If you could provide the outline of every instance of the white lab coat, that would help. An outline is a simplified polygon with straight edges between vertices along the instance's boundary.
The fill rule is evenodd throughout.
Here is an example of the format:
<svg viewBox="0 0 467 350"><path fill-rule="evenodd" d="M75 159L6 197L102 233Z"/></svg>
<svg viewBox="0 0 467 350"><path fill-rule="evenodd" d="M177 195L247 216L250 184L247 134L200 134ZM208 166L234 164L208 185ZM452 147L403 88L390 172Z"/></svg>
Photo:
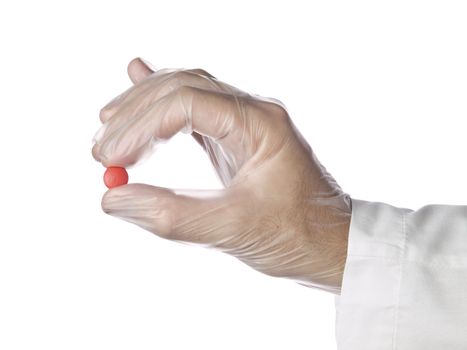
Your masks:
<svg viewBox="0 0 467 350"><path fill-rule="evenodd" d="M336 297L336 335L339 350L467 350L467 206L445 205L428 205L416 210L395 207L384 203L352 199L352 215L349 236L348 255L344 271L341 295Z"/></svg>

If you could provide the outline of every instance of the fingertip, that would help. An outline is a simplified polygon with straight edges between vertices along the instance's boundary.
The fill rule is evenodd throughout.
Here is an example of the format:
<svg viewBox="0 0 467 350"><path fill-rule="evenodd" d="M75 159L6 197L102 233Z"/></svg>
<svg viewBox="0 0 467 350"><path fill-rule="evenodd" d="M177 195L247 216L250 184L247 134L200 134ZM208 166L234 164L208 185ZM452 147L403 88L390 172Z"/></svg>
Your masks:
<svg viewBox="0 0 467 350"><path fill-rule="evenodd" d="M101 208L105 213L110 214L119 208L119 203L131 194L131 186L128 184L125 185L122 185L117 187L109 188L103 195L101 201Z"/></svg>
<svg viewBox="0 0 467 350"><path fill-rule="evenodd" d="M110 213L110 209L108 205L110 193L113 190L111 189L110 189L106 191L102 197L101 202L101 207L104 213L108 214Z"/></svg>
<svg viewBox="0 0 467 350"><path fill-rule="evenodd" d="M134 84L136 84L150 75L155 71L154 67L148 62L139 57L132 59L128 65L127 70L127 72L130 78Z"/></svg>
<svg viewBox="0 0 467 350"><path fill-rule="evenodd" d="M94 159L98 162L101 162L99 154L99 149L98 149L99 147L97 143L95 143L92 148L92 155Z"/></svg>

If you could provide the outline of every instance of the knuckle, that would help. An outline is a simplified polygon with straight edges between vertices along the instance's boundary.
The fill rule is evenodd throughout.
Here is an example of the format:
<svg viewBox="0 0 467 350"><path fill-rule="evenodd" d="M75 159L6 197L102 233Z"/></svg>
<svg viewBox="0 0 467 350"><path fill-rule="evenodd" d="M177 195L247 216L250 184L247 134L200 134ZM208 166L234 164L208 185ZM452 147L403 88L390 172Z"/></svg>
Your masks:
<svg viewBox="0 0 467 350"><path fill-rule="evenodd" d="M188 71L198 75L200 75L213 78L215 77L213 76L205 70L200 68L194 68L196 69L192 69L188 70Z"/></svg>
<svg viewBox="0 0 467 350"><path fill-rule="evenodd" d="M289 114L285 106L281 101L277 100L273 101L269 101L262 103L263 110L268 114L268 118L273 118L276 120L285 122L289 120L290 118Z"/></svg>
<svg viewBox="0 0 467 350"><path fill-rule="evenodd" d="M286 107L284 103L280 100L275 98L268 98L270 99L270 103L276 104L284 109L286 109Z"/></svg>
<svg viewBox="0 0 467 350"><path fill-rule="evenodd" d="M171 75L164 84L164 89L168 89L170 91L178 90L181 86L188 85L193 82L194 76L193 78L193 74L187 71L182 70L179 70L172 72Z"/></svg>
<svg viewBox="0 0 467 350"><path fill-rule="evenodd" d="M175 94L183 95L188 95L194 93L196 89L194 87L186 85L179 85L174 91Z"/></svg>
<svg viewBox="0 0 467 350"><path fill-rule="evenodd" d="M191 74L186 70L180 69L176 71L172 74L173 79L178 80L181 82L186 81L186 80L191 78Z"/></svg>
<svg viewBox="0 0 467 350"><path fill-rule="evenodd" d="M104 122L111 118L118 108L127 98L134 91L135 87L132 87L121 94L117 96L109 102L100 110L99 115L100 119Z"/></svg>

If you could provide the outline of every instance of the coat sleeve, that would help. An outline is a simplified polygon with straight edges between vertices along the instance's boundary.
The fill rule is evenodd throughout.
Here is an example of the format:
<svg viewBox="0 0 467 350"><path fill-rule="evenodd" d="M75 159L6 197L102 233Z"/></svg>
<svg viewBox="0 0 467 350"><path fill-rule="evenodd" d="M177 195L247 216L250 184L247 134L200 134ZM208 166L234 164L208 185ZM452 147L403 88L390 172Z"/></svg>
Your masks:
<svg viewBox="0 0 467 350"><path fill-rule="evenodd" d="M348 254L344 271L341 294L335 298L336 310L336 334L338 350L437 350L442 349L467 350L467 206L451 205L428 205L416 210L395 207L384 203L352 199L352 214L349 235Z"/></svg>

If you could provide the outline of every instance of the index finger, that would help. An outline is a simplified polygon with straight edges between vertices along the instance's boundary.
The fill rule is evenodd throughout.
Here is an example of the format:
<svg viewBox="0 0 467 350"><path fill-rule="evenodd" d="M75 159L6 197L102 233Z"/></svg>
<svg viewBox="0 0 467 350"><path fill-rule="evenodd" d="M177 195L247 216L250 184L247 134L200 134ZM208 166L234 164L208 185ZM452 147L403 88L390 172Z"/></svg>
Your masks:
<svg viewBox="0 0 467 350"><path fill-rule="evenodd" d="M93 147L93 154L96 159L102 162L104 166L120 166L127 167L133 165L150 152L155 144L168 139L180 131L190 134L193 130L202 135L208 136L225 148L229 152L224 156L231 157L231 162L238 162L248 147L250 123L247 116L251 107L244 97L240 97L217 91L212 91L189 86L181 86L155 102L143 112L115 129L112 128L112 119L103 126L105 129L101 138Z"/></svg>

